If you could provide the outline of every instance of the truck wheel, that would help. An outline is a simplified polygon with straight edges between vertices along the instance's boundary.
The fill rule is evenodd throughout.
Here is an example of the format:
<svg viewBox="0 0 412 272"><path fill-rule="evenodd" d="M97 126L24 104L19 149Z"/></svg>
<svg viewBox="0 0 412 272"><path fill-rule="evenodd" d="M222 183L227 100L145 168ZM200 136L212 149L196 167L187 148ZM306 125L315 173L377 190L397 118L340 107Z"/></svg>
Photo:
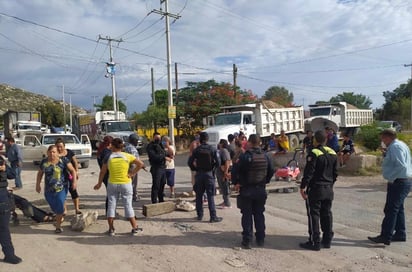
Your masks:
<svg viewBox="0 0 412 272"><path fill-rule="evenodd" d="M291 134L290 136L289 134L289 140L290 150L293 150L299 147L299 139L295 134Z"/></svg>
<svg viewBox="0 0 412 272"><path fill-rule="evenodd" d="M81 163L81 168L88 168L89 166L89 161L88 161Z"/></svg>

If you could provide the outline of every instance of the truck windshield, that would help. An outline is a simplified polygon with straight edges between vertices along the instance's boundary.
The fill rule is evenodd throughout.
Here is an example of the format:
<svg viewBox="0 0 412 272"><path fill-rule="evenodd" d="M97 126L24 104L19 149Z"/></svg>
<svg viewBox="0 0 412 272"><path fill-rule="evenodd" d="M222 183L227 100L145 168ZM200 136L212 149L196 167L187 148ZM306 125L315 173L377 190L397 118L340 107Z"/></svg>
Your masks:
<svg viewBox="0 0 412 272"><path fill-rule="evenodd" d="M329 107L325 107L327 108L314 108L310 109L310 116L321 116L330 115L331 108Z"/></svg>
<svg viewBox="0 0 412 272"><path fill-rule="evenodd" d="M40 131L41 127L40 125L24 124L19 124L18 126L18 130L36 130Z"/></svg>
<svg viewBox="0 0 412 272"><path fill-rule="evenodd" d="M241 124L241 113L230 113L222 115L217 115L215 118L215 125L220 125Z"/></svg>
<svg viewBox="0 0 412 272"><path fill-rule="evenodd" d="M130 122L108 122L107 125L107 132L111 132L128 131L132 131L132 130Z"/></svg>
<svg viewBox="0 0 412 272"><path fill-rule="evenodd" d="M44 135L43 138L43 144L46 145L54 144L58 138L61 138L65 144L79 144L80 142L76 135L70 135L62 134L60 135Z"/></svg>

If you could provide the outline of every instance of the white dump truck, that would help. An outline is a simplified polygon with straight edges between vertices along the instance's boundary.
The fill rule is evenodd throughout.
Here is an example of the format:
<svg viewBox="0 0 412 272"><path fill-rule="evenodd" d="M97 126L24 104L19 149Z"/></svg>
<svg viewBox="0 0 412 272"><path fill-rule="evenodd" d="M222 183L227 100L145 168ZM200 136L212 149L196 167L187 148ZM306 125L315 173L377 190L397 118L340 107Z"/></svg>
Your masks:
<svg viewBox="0 0 412 272"><path fill-rule="evenodd" d="M315 131L328 127L332 128L337 132L345 133L351 135L355 135L360 126L370 124L373 122L373 113L371 109L359 109L352 105L345 102L338 102L336 103L330 103L309 105L310 117L305 120L305 129Z"/></svg>
<svg viewBox="0 0 412 272"><path fill-rule="evenodd" d="M209 138L209 144L216 146L221 139L226 139L229 134L242 131L246 136L256 133L260 135L263 143L267 143L272 133L278 136L283 129L289 138L290 149L293 149L299 146L299 142L304 132L304 111L302 106L294 107L283 107L271 101L262 101L262 102L240 105L226 106L221 108L223 112L212 116L207 117L207 127L204 131L208 132Z"/></svg>

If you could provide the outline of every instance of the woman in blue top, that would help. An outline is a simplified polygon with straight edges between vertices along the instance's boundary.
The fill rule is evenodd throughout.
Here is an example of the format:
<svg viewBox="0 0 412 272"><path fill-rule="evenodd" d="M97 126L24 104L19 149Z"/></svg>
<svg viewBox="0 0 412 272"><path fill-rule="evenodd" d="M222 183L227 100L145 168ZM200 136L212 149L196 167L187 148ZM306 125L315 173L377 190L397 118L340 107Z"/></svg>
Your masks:
<svg viewBox="0 0 412 272"><path fill-rule="evenodd" d="M47 151L47 158L43 159L40 165L40 169L38 170L36 184L36 190L39 194L41 191L41 180L45 174L45 178L44 195L50 207L56 215L56 233L60 233L63 231L61 227L64 211L64 205L68 190L68 184L66 176L69 172L72 176L72 186L75 190L77 187L77 176L73 165L64 158L60 158L58 152L56 145L50 145Z"/></svg>

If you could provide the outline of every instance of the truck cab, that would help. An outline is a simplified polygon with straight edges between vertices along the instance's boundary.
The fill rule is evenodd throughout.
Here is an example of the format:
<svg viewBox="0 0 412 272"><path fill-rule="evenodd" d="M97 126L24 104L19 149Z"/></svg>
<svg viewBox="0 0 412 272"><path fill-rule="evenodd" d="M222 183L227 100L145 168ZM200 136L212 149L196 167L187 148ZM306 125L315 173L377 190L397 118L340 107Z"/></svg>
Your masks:
<svg viewBox="0 0 412 272"><path fill-rule="evenodd" d="M220 113L213 116L208 116L208 123L213 125L203 130L209 134L209 144L215 146L219 143L220 139L227 139L227 135L242 131L248 138L248 135L256 133L256 128L255 123L254 116L252 111L235 111L233 112Z"/></svg>

